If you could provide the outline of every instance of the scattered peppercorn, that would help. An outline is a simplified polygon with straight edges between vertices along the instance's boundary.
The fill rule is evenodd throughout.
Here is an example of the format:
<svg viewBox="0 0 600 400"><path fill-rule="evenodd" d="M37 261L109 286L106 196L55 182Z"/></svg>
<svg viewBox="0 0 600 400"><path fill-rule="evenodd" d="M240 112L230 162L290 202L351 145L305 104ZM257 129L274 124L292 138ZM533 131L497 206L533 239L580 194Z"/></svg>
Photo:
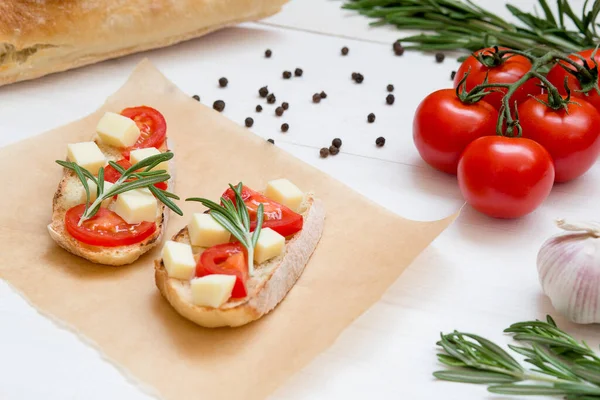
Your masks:
<svg viewBox="0 0 600 400"><path fill-rule="evenodd" d="M270 58L272 54L272 51L269 49L268 48L265 52L265 56L266 58Z"/></svg>
<svg viewBox="0 0 600 400"><path fill-rule="evenodd" d="M213 109L214 109L219 112L221 112L224 110L225 106L225 102L221 100L218 100L213 103Z"/></svg>
<svg viewBox="0 0 600 400"><path fill-rule="evenodd" d="M403 55L405 50L401 43L398 41L397 41L393 43L393 50L396 55L399 56Z"/></svg>
<svg viewBox="0 0 600 400"><path fill-rule="evenodd" d="M342 143L341 139L340 138L336 138L332 140L332 146L339 148L341 147Z"/></svg>
<svg viewBox="0 0 600 400"><path fill-rule="evenodd" d="M369 123L373 123L375 121L375 117L376 118L374 113L370 113L370 115L369 113L367 119Z"/></svg>
<svg viewBox="0 0 600 400"><path fill-rule="evenodd" d="M385 145L385 141L386 141L384 137L379 137L376 139L376 143L377 147L381 147Z"/></svg>
<svg viewBox="0 0 600 400"><path fill-rule="evenodd" d="M254 120L250 117L249 117L245 119L245 126L248 127L252 127L254 122Z"/></svg>
<svg viewBox="0 0 600 400"><path fill-rule="evenodd" d="M341 54L345 56L349 53L349 51L348 47L343 47L341 50Z"/></svg>
<svg viewBox="0 0 600 400"><path fill-rule="evenodd" d="M315 93L312 97L313 102L315 103L319 103L321 101L321 97L319 93Z"/></svg>
<svg viewBox="0 0 600 400"><path fill-rule="evenodd" d="M440 63L444 61L445 57L446 56L442 53L437 53L436 52L435 57L436 62Z"/></svg>
<svg viewBox="0 0 600 400"><path fill-rule="evenodd" d="M323 91L318 95L323 99L327 98L327 94Z"/></svg>
<svg viewBox="0 0 600 400"><path fill-rule="evenodd" d="M284 71L282 74L283 78L286 79L290 79L292 75L293 74L289 71Z"/></svg>
<svg viewBox="0 0 600 400"><path fill-rule="evenodd" d="M276 115L278 116L282 116L284 112L284 109L281 107L277 107L275 111Z"/></svg>
<svg viewBox="0 0 600 400"><path fill-rule="evenodd" d="M224 77L223 77L221 78L220 78L218 82L219 82L220 87L226 87L228 84L228 79Z"/></svg>
<svg viewBox="0 0 600 400"><path fill-rule="evenodd" d="M393 94L389 94L386 98L386 102L389 106L390 105L394 104L395 98Z"/></svg>
<svg viewBox="0 0 600 400"><path fill-rule="evenodd" d="M289 125L287 123L283 123L281 126L281 131L283 132L287 132L289 129Z"/></svg>
<svg viewBox="0 0 600 400"><path fill-rule="evenodd" d="M339 152L340 151L339 148L332 145L332 146L329 147L329 153L332 155L337 155Z"/></svg>
<svg viewBox="0 0 600 400"><path fill-rule="evenodd" d="M275 143L273 139L268 139L267 141L272 144L274 144Z"/></svg>
<svg viewBox="0 0 600 400"><path fill-rule="evenodd" d="M269 94L268 87L266 86L262 87L261 87L258 92L260 96L260 97L265 98Z"/></svg>
<svg viewBox="0 0 600 400"><path fill-rule="evenodd" d="M361 83L363 82L364 78L364 77L361 73L357 73L355 80L355 82L360 84Z"/></svg>
<svg viewBox="0 0 600 400"><path fill-rule="evenodd" d="M455 80L454 79L456 75L456 71L451 71L451 75L450 76L451 80Z"/></svg>
<svg viewBox="0 0 600 400"><path fill-rule="evenodd" d="M285 102L283 102L281 106L284 110L287 110L289 107L289 103Z"/></svg>
<svg viewBox="0 0 600 400"><path fill-rule="evenodd" d="M262 107L261 105L257 105L256 108L256 112L261 112L263 108Z"/></svg>
<svg viewBox="0 0 600 400"><path fill-rule="evenodd" d="M393 92L394 90L394 86L392 84L388 84L387 87L387 91L389 92Z"/></svg>
<svg viewBox="0 0 600 400"><path fill-rule="evenodd" d="M301 77L303 74L303 70L300 68L296 68L294 72L294 75L297 77Z"/></svg>
<svg viewBox="0 0 600 400"><path fill-rule="evenodd" d="M274 94L272 93L267 96L267 102L270 104L274 104L276 102L276 98Z"/></svg>
<svg viewBox="0 0 600 400"><path fill-rule="evenodd" d="M358 75L358 73L354 72L353 72L351 76L352 80L355 80Z"/></svg>
<svg viewBox="0 0 600 400"><path fill-rule="evenodd" d="M197 101L200 101L200 96L196 95L193 95L192 98Z"/></svg>
<svg viewBox="0 0 600 400"><path fill-rule="evenodd" d="M329 154L329 149L325 147L320 149L320 157L322 158L326 158Z"/></svg>

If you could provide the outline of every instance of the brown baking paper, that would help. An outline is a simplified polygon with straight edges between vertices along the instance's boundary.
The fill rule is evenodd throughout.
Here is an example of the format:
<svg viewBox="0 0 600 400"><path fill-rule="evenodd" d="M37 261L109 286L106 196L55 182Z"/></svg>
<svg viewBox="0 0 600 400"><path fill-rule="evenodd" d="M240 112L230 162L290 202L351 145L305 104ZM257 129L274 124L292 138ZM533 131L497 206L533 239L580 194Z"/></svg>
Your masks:
<svg viewBox="0 0 600 400"><path fill-rule="evenodd" d="M97 112L75 122L0 150L0 169L11 173L0 175L0 187L5 189L0 199L0 277L7 281L41 312L73 330L92 343L112 362L136 380L154 388L166 400L213 399L263 399L331 344L344 328L374 303L420 252L454 220L457 214L436 222L419 222L403 219L363 197L334 179L301 161L185 95L147 61L142 61L125 84ZM157 108L165 115L177 165L176 191L181 197L202 196L217 199L229 183L243 182L253 188L262 189L268 180L281 177L289 178L305 191L312 191L323 200L327 211L323 237L299 281L275 310L260 320L240 328L204 329L180 317L160 295L154 284L153 259L159 255L160 246L128 267L109 267L92 264L61 249L50 239L45 226L50 222L52 198L63 170L54 161L65 157L67 143L90 140L97 122L105 110L120 112L121 108L143 104ZM203 210L199 203L181 201L184 217L172 214L168 229L168 238L185 225L193 212Z"/></svg>

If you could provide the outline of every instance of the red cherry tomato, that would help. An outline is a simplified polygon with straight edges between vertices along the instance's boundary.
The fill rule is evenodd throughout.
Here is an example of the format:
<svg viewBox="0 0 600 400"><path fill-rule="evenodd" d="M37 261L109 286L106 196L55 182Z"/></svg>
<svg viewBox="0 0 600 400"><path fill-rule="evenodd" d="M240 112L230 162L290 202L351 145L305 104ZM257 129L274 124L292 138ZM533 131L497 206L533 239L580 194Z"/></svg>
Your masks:
<svg viewBox="0 0 600 400"><path fill-rule="evenodd" d="M567 83L573 97L584 99L593 105L596 109L600 111L600 95L593 89L585 93L579 92L582 88L580 83L576 77L564 70L561 66L557 64L547 73L547 78L553 85L557 87L560 93L564 95L566 94L566 90L564 87L564 80L567 76ZM577 53L586 60L586 64L591 68L595 67L592 58L593 49L588 49ZM573 54L568 57L578 64L583 66L583 61ZM596 62L600 65L600 51L598 51L594 58ZM560 61L561 64L569 68L575 69L567 63Z"/></svg>
<svg viewBox="0 0 600 400"><path fill-rule="evenodd" d="M462 63L457 72L454 81L455 89L466 73L470 70L466 83L466 89L470 91L473 87L482 83L487 75L488 83L514 83L525 75L531 68L531 62L525 57L518 55L507 55L503 56L503 61L500 65L494 66L488 66L481 63L478 59L471 55ZM541 89L537 86L540 82L538 78L528 80L518 89L510 99L511 107L516 100L519 104L527 99L529 94L537 95L541 93ZM502 99L507 89L497 88L498 92L487 94L484 99L491 105L498 110L500 110ZM489 47L478 51L475 53L490 57L494 52L493 48ZM500 47L499 50L507 50L506 48Z"/></svg>
<svg viewBox="0 0 600 400"><path fill-rule="evenodd" d="M248 278L248 268L246 252L244 247L238 242L236 243L227 243L214 246L207 249L202 253L196 267L196 277L202 277L208 275L215 274L236 275L236 280L231 297L234 298L242 298L247 296L246 282Z"/></svg>
<svg viewBox="0 0 600 400"><path fill-rule="evenodd" d="M512 138L500 136L488 136L476 139L466 148L459 162L457 175L459 187L467 203L477 210L489 216L499 218L517 218L525 215L535 210L548 196L552 188L555 174L552 160L548 152L538 143L526 138Z"/></svg>
<svg viewBox="0 0 600 400"><path fill-rule="evenodd" d="M105 168L104 175L104 180L111 183L115 183L121 176L122 174L110 165ZM119 165L124 169L128 169L132 166L131 162L126 159L122 159L115 162ZM166 190L168 186L166 181L164 182L159 182L153 185L159 189Z"/></svg>
<svg viewBox="0 0 600 400"><path fill-rule="evenodd" d="M135 121L141 133L136 143L131 147L123 151L123 156L128 159L131 150L151 147L160 148L164 142L166 137L166 121L163 115L155 109L147 106L134 107L126 108L121 111L121 115L125 116Z"/></svg>
<svg viewBox="0 0 600 400"><path fill-rule="evenodd" d="M478 137L495 134L496 125L498 118L498 111L483 100L472 104L465 104L457 96L454 89L441 89L430 94L422 101L417 109L413 122L413 139L416 147L423 160L433 167L444 172L455 175L460 156L468 144Z"/></svg>
<svg viewBox="0 0 600 400"><path fill-rule="evenodd" d="M280 204L245 186L243 186L241 194L244 201L248 209L250 218L250 230L254 232L257 222L257 212L259 204L263 203L263 209L264 215L262 228L270 228L283 236L289 236L301 230L303 226L303 218L301 214L296 213L284 205ZM232 189L228 189L222 196L228 198L235 204L235 195Z"/></svg>
<svg viewBox="0 0 600 400"><path fill-rule="evenodd" d="M94 216L84 222L79 227L78 223L85 210L85 204L80 204L68 210L65 215L65 226L68 233L77 240L90 245L108 247L114 247L134 244L142 241L153 234L157 228L155 222L144 222L137 224L128 224L117 214L105 208L100 208Z"/></svg>
<svg viewBox="0 0 600 400"><path fill-rule="evenodd" d="M523 137L529 138L541 144L549 153L553 159L555 170L555 182L564 182L572 180L582 175L592 167L600 154L600 113L589 103L580 99L568 105L568 110L563 109L555 110L539 102L535 98L531 98L519 106L519 116ZM547 102L547 95L536 97Z"/></svg>

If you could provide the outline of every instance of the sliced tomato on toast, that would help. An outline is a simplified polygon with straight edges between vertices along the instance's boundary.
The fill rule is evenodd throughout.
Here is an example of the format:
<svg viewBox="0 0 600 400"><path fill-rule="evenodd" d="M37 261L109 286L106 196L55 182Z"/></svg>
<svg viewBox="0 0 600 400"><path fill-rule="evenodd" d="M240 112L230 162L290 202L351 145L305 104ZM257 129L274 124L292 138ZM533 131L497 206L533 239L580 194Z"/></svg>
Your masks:
<svg viewBox="0 0 600 400"><path fill-rule="evenodd" d="M213 274L236 275L236 279L231 296L233 298L242 298L247 296L246 282L248 278L248 270L247 257L245 249L241 243L227 243L214 246L207 249L201 254L196 266L196 277L201 277Z"/></svg>
<svg viewBox="0 0 600 400"><path fill-rule="evenodd" d="M126 149L122 153L124 158L128 159L131 150L151 147L160 148L163 144L166 138L166 121L163 115L157 110L151 107L145 106L137 106L123 109L120 114L135 121L140 131L140 135L137 141L133 146Z"/></svg>

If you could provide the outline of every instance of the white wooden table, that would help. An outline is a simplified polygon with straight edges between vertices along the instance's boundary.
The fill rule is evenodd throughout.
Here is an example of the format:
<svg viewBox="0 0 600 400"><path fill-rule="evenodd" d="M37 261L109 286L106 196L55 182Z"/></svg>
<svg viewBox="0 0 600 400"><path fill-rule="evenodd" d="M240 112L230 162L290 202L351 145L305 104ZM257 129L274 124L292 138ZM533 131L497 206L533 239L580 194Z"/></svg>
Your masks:
<svg viewBox="0 0 600 400"><path fill-rule="evenodd" d="M368 29L366 19L340 10L341 0L293 0L281 14L260 23L247 24L173 47L104 63L0 89L0 147L90 114L121 85L141 57L147 57L184 91L200 95L205 105L222 98L227 103L224 115L241 124L248 115L255 119L252 131L340 180L398 214L411 219L432 220L451 214L463 204L455 179L433 171L421 161L412 143L412 115L420 100L434 89L451 86L450 72L458 66L452 57L437 65L432 56L408 51L403 57L394 57L390 43L403 34L391 28ZM592 219L599 218L600 168L598 164L579 181L555 187L546 204L528 217L512 221L492 220L466 207L458 220L421 255L376 304L344 332L336 343L275 393L272 399L433 399L488 398L484 387L435 381L430 373L439 368L435 358L435 343L440 332L457 329L475 332L505 344L509 340L500 332L512 322L540 318L551 312L569 331L598 345L598 326L571 326L558 317L540 290L534 259L542 242L557 231L552 222L557 217ZM94 350L44 318L0 280L0 400L148 399ZM269 106L260 115L254 111L257 89L265 84L276 93L278 100L291 103L285 117L277 118ZM341 154L320 160L318 151L336 136L344 141ZM396 102L392 107L385 104L386 84L394 83ZM303 77L283 80L280 73L299 67L305 71ZM488 0L477 2L506 16L502 2ZM318 105L311 102L312 94L325 89L329 97ZM349 79L353 71L364 73L365 82L358 86ZM388 139L384 148L376 148L373 141L380 135ZM218 88L217 80L224 75L230 80L227 89ZM372 111L378 116L375 124L367 124L365 116ZM284 122L291 124L288 134L281 134L279 127ZM271 60L262 57L266 47L274 51ZM351 48L348 57L339 56L343 45ZM517 2L526 9L534 0Z"/></svg>

